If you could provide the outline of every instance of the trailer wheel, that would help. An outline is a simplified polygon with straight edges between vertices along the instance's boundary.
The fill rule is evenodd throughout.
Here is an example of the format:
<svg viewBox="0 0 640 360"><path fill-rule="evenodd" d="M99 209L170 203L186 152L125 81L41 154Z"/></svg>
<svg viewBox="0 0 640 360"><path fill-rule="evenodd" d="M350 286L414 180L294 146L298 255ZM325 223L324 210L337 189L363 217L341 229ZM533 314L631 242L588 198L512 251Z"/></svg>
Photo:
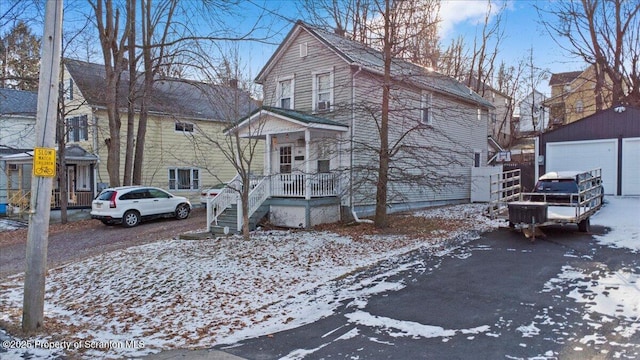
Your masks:
<svg viewBox="0 0 640 360"><path fill-rule="evenodd" d="M578 230L581 232L590 232L590 218L586 218L578 223Z"/></svg>

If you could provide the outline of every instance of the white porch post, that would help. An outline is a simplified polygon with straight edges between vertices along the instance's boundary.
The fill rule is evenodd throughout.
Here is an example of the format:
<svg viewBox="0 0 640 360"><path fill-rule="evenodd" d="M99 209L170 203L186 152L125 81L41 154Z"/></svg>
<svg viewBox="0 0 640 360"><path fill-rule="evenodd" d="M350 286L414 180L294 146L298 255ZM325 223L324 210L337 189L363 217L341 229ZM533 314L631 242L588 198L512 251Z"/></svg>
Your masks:
<svg viewBox="0 0 640 360"><path fill-rule="evenodd" d="M272 167L271 161L272 161L271 157L272 147L272 135L270 134L266 134L266 151L265 168L266 176L270 176L272 173L271 169Z"/></svg>
<svg viewBox="0 0 640 360"><path fill-rule="evenodd" d="M309 200L311 197L311 174L310 151L310 130L307 128L305 131L305 157L306 161L305 172L306 176L305 177L305 199Z"/></svg>

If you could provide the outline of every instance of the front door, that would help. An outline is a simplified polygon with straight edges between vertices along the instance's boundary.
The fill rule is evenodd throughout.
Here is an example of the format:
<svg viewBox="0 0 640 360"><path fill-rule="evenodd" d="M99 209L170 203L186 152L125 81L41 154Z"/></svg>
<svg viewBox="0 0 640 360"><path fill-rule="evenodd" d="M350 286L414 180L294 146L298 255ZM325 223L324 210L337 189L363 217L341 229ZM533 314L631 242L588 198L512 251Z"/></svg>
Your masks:
<svg viewBox="0 0 640 360"><path fill-rule="evenodd" d="M282 145L279 149L279 167L280 165L279 173L284 174L290 174L292 170L292 145Z"/></svg>

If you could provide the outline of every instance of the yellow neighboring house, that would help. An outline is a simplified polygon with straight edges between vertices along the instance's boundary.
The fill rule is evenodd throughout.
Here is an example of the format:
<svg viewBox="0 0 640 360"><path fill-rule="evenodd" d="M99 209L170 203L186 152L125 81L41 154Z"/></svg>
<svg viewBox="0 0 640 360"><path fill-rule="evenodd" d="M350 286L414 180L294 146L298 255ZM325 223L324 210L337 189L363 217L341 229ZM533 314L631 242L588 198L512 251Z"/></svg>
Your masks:
<svg viewBox="0 0 640 360"><path fill-rule="evenodd" d="M553 128L570 123L596 113L596 92L595 94L596 81L595 70L593 66L590 66L583 71L565 72L552 74L549 83L551 87L551 97L544 102L545 106L549 108L550 119L549 120L549 128ZM603 109L611 108L611 93L608 79L607 84L603 87L602 94L604 103Z"/></svg>
<svg viewBox="0 0 640 360"><path fill-rule="evenodd" d="M142 185L157 186L168 190L175 194L188 197L197 204L202 189L233 179L236 173L235 169L222 152L215 147L213 141L225 141L223 130L236 120L248 114L257 108L256 103L247 92L232 85L228 86L214 85L172 78L157 79L148 103L149 112L145 144ZM67 117L67 141L81 146L89 152L97 155L99 159L94 175L97 191L109 186L107 167L107 144L110 136L104 92L106 82L104 65L64 59L64 88L66 111L72 110ZM128 70L121 75L118 99L121 117L120 183L124 174L127 119ZM260 156L252 165L258 175L262 173L263 160ZM138 113L136 114L134 128L137 132ZM137 100L135 109L141 108Z"/></svg>

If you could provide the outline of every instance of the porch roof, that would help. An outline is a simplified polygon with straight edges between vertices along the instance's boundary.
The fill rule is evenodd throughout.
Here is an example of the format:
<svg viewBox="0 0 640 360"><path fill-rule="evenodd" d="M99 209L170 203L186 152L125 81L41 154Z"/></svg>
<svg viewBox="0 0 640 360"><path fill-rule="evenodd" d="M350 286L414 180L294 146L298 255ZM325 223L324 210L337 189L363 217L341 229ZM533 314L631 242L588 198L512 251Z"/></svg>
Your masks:
<svg viewBox="0 0 640 360"><path fill-rule="evenodd" d="M99 160L97 156L88 152L79 146L77 145L73 144L68 146L65 150L65 158L67 161L78 162L86 162L95 163ZM31 163L33 160L34 150L3 156L0 156L0 160L6 161L9 163Z"/></svg>
<svg viewBox="0 0 640 360"><path fill-rule="evenodd" d="M264 121L260 126L255 128L257 133L246 135L251 136L262 136L269 134L299 131L305 129L315 129L342 132L348 131L349 126L325 118L294 110L267 106L263 106L244 118L240 119L236 125L225 129L225 136L235 132L243 132L244 129L259 121ZM281 123L275 126L269 126L269 122L274 123Z"/></svg>

